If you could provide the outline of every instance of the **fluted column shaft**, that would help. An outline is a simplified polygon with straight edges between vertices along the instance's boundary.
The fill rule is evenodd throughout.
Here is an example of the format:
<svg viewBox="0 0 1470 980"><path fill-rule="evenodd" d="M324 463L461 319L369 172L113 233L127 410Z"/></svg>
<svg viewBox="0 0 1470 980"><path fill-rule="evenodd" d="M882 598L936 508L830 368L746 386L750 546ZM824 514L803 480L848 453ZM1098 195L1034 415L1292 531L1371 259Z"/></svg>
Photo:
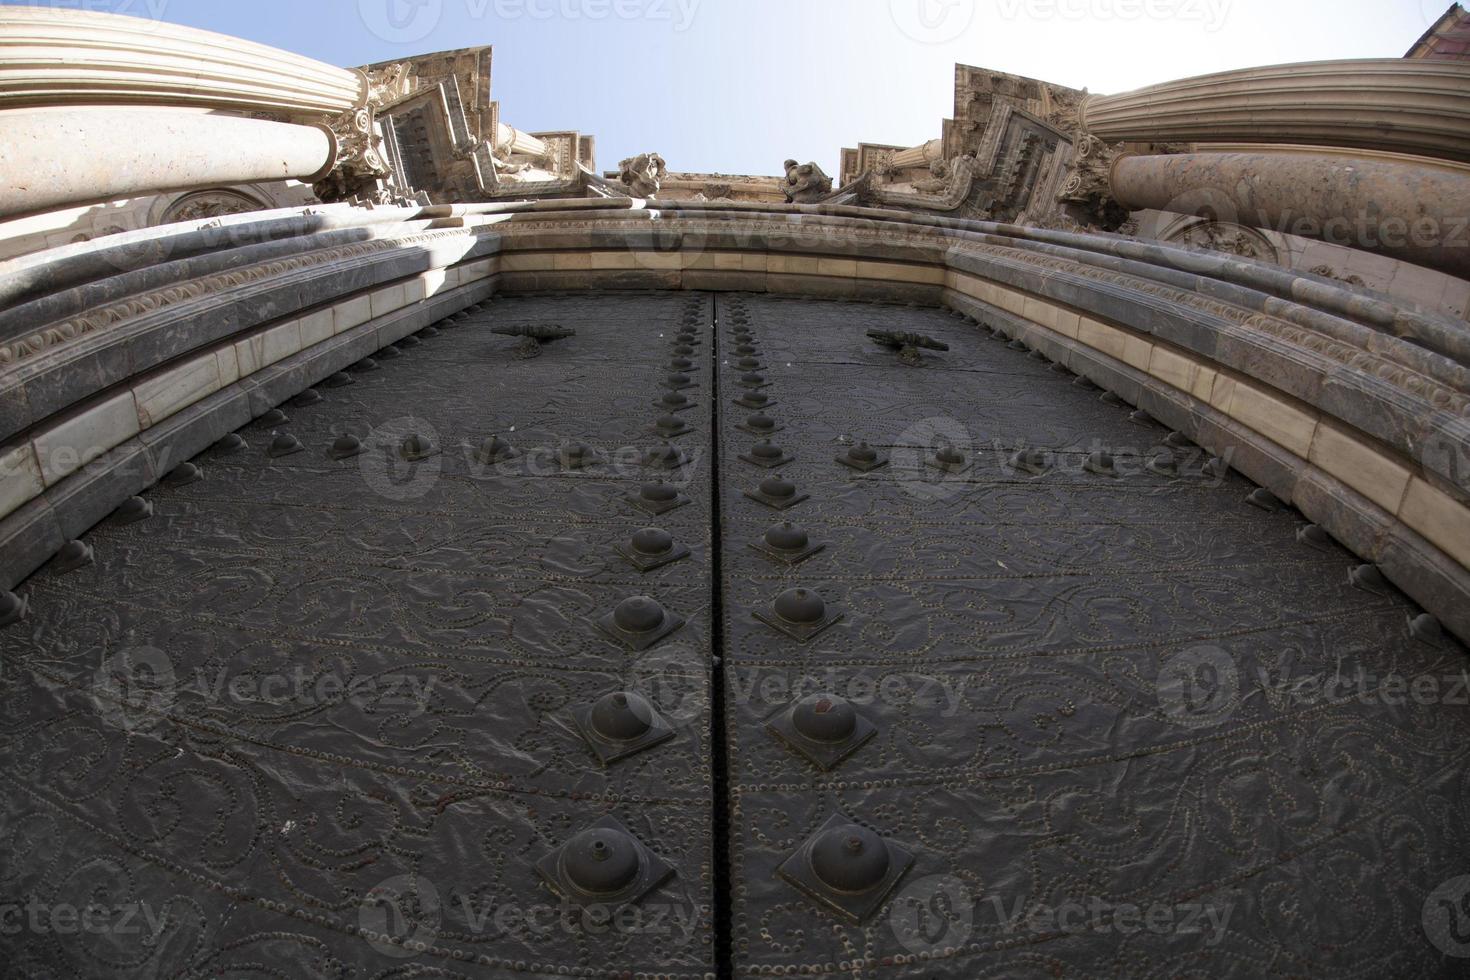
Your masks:
<svg viewBox="0 0 1470 980"><path fill-rule="evenodd" d="M4 6L0 8L0 109L58 105L140 104L192 106L241 111L334 116L366 103L367 81L361 73L222 34L133 17L57 7Z"/></svg>
<svg viewBox="0 0 1470 980"><path fill-rule="evenodd" d="M936 139L920 145L897 152L889 159L889 164L896 169L907 169L928 166L942 157L942 140Z"/></svg>
<svg viewBox="0 0 1470 980"><path fill-rule="evenodd" d="M1470 211L1470 174L1444 166L1310 153L1267 152L1263 153L1208 153L1165 155L1124 155L1114 163L1110 177L1111 196L1125 207L1199 215L1371 251L1470 279L1470 230L1465 223Z"/></svg>
<svg viewBox="0 0 1470 980"><path fill-rule="evenodd" d="M507 157L513 154L536 157L540 157L548 152L548 145L543 141L525 132L503 123L497 123L495 150L499 155Z"/></svg>
<svg viewBox="0 0 1470 980"><path fill-rule="evenodd" d="M1286 143L1363 148L1470 162L1470 63L1393 59L1301 63L1248 69L1177 80L1121 94L1087 97L1079 111L1082 128L1107 142L1199 143L1220 142Z"/></svg>

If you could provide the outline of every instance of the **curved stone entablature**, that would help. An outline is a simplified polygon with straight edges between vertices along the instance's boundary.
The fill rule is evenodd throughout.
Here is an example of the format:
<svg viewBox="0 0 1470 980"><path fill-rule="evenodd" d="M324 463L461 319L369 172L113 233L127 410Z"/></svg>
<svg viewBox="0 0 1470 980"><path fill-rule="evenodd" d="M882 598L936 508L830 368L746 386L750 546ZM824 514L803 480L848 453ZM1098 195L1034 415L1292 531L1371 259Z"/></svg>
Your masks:
<svg viewBox="0 0 1470 980"><path fill-rule="evenodd" d="M655 208L633 200L595 200L428 208L326 209L320 214L229 216L70 246L0 266L0 292L14 307L0 318L0 344L11 353L0 366L0 550L9 588L124 499L233 428L403 335L497 292L606 288L737 290L946 305L1024 342L1179 431L1302 512L1388 576L1464 638L1470 632L1470 340L1460 325L1327 280L1240 258L1116 238L850 207L714 204Z"/></svg>

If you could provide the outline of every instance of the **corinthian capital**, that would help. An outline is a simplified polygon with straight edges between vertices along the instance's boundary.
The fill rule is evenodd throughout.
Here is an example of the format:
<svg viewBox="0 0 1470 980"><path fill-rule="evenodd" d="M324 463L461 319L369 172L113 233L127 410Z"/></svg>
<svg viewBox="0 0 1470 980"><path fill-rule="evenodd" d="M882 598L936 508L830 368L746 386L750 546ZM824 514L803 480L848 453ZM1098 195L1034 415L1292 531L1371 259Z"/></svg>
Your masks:
<svg viewBox="0 0 1470 980"><path fill-rule="evenodd" d="M327 123L336 140L337 147L336 162L331 172L313 185L314 191L323 201L330 202L359 197L377 200L382 182L391 172L379 149L381 139L376 132L371 103L345 112Z"/></svg>
<svg viewBox="0 0 1470 980"><path fill-rule="evenodd" d="M1089 133L1078 131L1073 138L1074 156L1071 168L1058 194L1058 202L1072 206L1070 210L1081 213L1088 223L1109 231L1114 230L1127 220L1128 212L1114 200L1110 183L1113 166L1124 153L1121 143L1112 145Z"/></svg>

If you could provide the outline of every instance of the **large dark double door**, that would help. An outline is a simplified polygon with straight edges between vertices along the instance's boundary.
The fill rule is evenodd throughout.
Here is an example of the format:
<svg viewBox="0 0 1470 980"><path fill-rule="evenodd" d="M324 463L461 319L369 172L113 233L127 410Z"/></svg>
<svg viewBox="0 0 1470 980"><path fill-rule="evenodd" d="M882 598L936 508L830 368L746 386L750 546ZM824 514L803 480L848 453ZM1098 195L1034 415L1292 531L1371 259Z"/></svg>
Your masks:
<svg viewBox="0 0 1470 980"><path fill-rule="evenodd" d="M24 976L868 976L1164 975L1315 971L1338 957L1396 968L1418 925L1368 910L1356 925L1301 916L1316 892L1387 875L1414 882L1449 860L1430 811L1460 806L1464 713L1360 699L1296 701L1265 684L1287 655L1300 675L1347 663L1416 675L1442 655L1407 639L1402 603L1349 588L1342 554L1298 545L1292 516L1246 507L1244 480L1208 476L1200 452L1046 361L942 311L737 294L667 293L506 297L385 350L196 459L202 479L151 490L152 517L94 528L92 565L30 579L31 618L4 634L5 893L40 918L0 937L9 962ZM919 333L949 348L891 350L867 333ZM1390 820L1427 828L1412 854L1383 836ZM87 929L66 908L108 910ZM1363 902L1418 908L1399 894Z"/></svg>

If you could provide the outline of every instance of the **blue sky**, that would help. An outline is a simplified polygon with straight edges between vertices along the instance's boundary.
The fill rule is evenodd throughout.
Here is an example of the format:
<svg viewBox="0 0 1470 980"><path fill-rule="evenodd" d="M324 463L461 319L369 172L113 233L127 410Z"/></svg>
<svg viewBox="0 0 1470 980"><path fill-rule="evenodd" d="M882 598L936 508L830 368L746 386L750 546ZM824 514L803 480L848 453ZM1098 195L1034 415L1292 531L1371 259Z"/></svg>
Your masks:
<svg viewBox="0 0 1470 980"><path fill-rule="evenodd" d="M503 120L525 130L575 129L596 135L599 169L612 169L623 156L658 150L674 170L772 174L785 158L814 159L835 174L839 148L862 141L911 145L939 135L940 120L952 113L953 63L965 62L1106 93L1221 69L1303 60L1400 56L1448 6L1448 0L49 0L53 4L145 16L236 35L348 67L438 49L494 44L493 97L501 102Z"/></svg>

